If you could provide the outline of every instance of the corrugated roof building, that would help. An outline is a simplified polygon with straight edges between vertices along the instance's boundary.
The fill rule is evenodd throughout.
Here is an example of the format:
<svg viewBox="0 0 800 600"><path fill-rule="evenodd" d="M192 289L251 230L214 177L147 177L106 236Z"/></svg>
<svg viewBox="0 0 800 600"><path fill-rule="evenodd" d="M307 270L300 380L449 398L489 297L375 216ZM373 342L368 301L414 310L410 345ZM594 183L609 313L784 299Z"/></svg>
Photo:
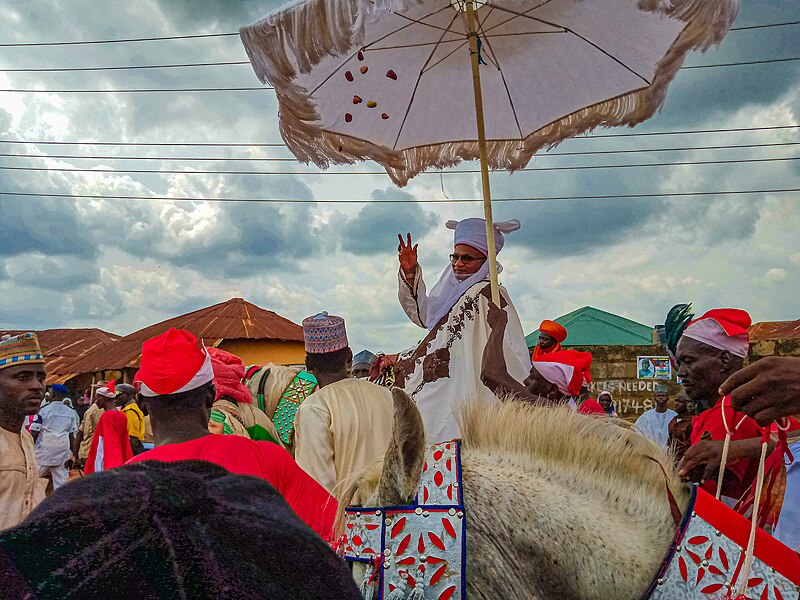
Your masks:
<svg viewBox="0 0 800 600"><path fill-rule="evenodd" d="M614 314L591 307L586 306L554 319L558 323L567 328L568 336L562 346L566 348L576 346L633 346L654 344L654 328ZM538 341L539 333L538 329L526 337L527 346L532 350Z"/></svg>
<svg viewBox="0 0 800 600"><path fill-rule="evenodd" d="M47 384L67 383L81 372L74 370L72 365L78 360L93 352L107 347L120 339L118 335L94 328L77 328L73 329L62 328L35 331L46 360ZM30 330L20 331L0 331L0 336L7 334L16 335Z"/></svg>
<svg viewBox="0 0 800 600"><path fill-rule="evenodd" d="M800 338L800 320L794 321L777 321L756 323L750 327L749 332L751 342L766 340L784 340Z"/></svg>
<svg viewBox="0 0 800 600"><path fill-rule="evenodd" d="M87 355L72 366L80 372L97 374L102 378L118 377L123 381L131 381L140 363L142 342L163 333L170 328L183 329L202 339L207 347L218 347L241 357L245 364L261 364L272 363L286 365L303 364L305 359L302 327L295 323L273 312L259 307L240 298L239 297L152 325L123 337L109 347Z"/></svg>

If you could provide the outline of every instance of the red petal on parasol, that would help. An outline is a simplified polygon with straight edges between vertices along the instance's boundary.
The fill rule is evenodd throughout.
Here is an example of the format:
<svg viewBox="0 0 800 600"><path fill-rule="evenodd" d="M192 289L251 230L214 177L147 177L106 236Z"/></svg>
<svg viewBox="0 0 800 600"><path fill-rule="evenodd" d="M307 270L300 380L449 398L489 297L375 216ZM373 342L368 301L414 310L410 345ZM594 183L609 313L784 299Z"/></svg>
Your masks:
<svg viewBox="0 0 800 600"><path fill-rule="evenodd" d="M448 519L443 517L442 519L442 523L444 527L446 532L452 537L455 539L457 536L456 537L456 532L453 526Z"/></svg>
<svg viewBox="0 0 800 600"><path fill-rule="evenodd" d="M432 576L430 581L430 585L432 586L436 585L445 573L447 569L447 565L442 565Z"/></svg>
<svg viewBox="0 0 800 600"><path fill-rule="evenodd" d="M443 551L445 550L445 546L441 538L432 532L428 532L428 536L431 542L438 548Z"/></svg>

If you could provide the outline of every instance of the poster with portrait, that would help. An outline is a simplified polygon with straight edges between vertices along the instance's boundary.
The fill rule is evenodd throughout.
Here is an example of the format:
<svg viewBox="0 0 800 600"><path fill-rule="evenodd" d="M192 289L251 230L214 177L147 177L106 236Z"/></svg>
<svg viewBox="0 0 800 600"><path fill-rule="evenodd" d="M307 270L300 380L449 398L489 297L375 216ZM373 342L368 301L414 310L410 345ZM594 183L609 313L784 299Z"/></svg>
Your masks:
<svg viewBox="0 0 800 600"><path fill-rule="evenodd" d="M644 379L670 380L672 377L672 369L669 357L663 356L639 356L637 359L637 379Z"/></svg>

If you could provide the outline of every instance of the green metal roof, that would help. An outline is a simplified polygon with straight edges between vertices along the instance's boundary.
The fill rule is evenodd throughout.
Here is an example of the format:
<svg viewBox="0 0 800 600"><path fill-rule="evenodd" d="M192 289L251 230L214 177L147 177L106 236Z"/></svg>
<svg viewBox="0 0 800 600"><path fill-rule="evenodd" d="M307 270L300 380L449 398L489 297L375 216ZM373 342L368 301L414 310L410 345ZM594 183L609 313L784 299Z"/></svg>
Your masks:
<svg viewBox="0 0 800 600"><path fill-rule="evenodd" d="M562 346L631 345L652 345L653 327L645 325L617 315L591 307L585 306L553 320L567 328L568 336ZM526 342L529 348L533 348L538 340L539 329L526 336Z"/></svg>

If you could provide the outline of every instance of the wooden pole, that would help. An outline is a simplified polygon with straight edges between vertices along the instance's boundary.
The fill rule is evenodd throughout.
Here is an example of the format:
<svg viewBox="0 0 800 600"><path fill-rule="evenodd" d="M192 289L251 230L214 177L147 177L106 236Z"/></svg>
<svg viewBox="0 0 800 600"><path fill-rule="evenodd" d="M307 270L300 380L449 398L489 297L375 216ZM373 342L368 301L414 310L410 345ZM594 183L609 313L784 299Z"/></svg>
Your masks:
<svg viewBox="0 0 800 600"><path fill-rule="evenodd" d="M475 0L465 0L466 7L469 45L470 49L474 96L479 149L482 187L486 225L490 276L492 300L495 305L500 306L500 302L492 210L484 116L480 72L478 44L478 38L473 5Z"/></svg>

